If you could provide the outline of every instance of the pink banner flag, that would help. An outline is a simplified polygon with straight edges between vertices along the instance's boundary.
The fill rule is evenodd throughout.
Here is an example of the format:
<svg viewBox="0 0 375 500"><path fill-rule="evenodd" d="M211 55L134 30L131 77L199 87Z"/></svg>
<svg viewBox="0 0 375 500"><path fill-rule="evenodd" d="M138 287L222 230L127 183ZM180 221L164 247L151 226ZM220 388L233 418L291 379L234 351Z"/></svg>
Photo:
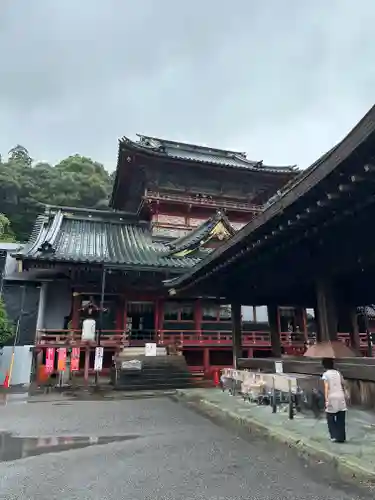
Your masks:
<svg viewBox="0 0 375 500"><path fill-rule="evenodd" d="M47 348L46 351L46 372L48 373L52 373L54 370L55 350L55 348Z"/></svg>
<svg viewBox="0 0 375 500"><path fill-rule="evenodd" d="M80 352L80 348L75 347L77 348L72 348L71 359L71 371L77 371L79 370Z"/></svg>
<svg viewBox="0 0 375 500"><path fill-rule="evenodd" d="M66 365L67 349L65 348L59 348L58 351L58 371L62 372L66 370Z"/></svg>

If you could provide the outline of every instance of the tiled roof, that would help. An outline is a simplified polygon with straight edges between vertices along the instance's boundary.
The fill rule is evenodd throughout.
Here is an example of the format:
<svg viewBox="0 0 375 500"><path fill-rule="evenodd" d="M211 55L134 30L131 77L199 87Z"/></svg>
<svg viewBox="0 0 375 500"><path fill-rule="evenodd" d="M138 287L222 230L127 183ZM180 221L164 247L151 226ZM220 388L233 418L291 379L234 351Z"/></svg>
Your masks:
<svg viewBox="0 0 375 500"><path fill-rule="evenodd" d="M187 250L191 252L197 250L205 243L214 236L215 236L214 231L221 224L224 233L222 237L229 237L234 235L236 231L231 225L228 219L223 212L217 211L215 215L186 235L170 243L169 246L171 250L170 255L176 255Z"/></svg>
<svg viewBox="0 0 375 500"><path fill-rule="evenodd" d="M138 135L139 140L135 142L125 137L121 139L120 143L127 145L135 149L147 151L159 156L163 156L175 159L179 159L221 166L239 168L267 173L290 173L296 171L296 166L268 166L263 164L263 161L253 161L247 159L246 153L219 149L172 141L142 135Z"/></svg>
<svg viewBox="0 0 375 500"><path fill-rule="evenodd" d="M201 260L198 256L190 257L170 257L170 249L165 243L153 241L148 224L137 221L134 216L117 212L110 212L80 209L54 208L47 209L45 214L37 219L31 238L25 247L15 255L19 258L43 261L82 263L102 263L116 266L145 268L150 269L163 269L167 268L181 271L195 265Z"/></svg>

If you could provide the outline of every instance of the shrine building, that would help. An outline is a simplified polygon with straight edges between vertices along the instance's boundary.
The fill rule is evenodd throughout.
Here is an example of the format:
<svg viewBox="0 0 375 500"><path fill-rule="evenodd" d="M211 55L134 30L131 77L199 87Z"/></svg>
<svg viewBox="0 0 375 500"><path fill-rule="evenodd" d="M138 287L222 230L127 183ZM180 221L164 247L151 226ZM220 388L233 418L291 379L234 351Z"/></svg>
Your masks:
<svg viewBox="0 0 375 500"><path fill-rule="evenodd" d="M271 166L259 161L249 160L245 153L199 146L139 135L136 141L124 137L119 141L118 160L113 190L108 210L50 206L38 217L27 244L15 254L19 272L30 272L40 285L40 292L35 343L36 349L44 356L47 347L73 346L81 348L80 369L87 377L93 368L94 350L99 341L104 348L104 368L110 368L113 354L127 345L140 346L153 341L162 346L179 343L192 372L204 373L215 367L232 365L232 331L231 308L218 297L188 299L169 296L165 282L184 274L208 256L214 249L234 236L243 227L259 215L270 200L277 198L298 173L296 166ZM242 317L242 344L244 357L271 355L271 344L267 318L259 319L257 304ZM275 320L285 349L292 346L291 332L303 335L294 345L301 349L308 334L305 309L277 308ZM100 338L89 342L82 339L82 321L90 315L100 319Z"/></svg>

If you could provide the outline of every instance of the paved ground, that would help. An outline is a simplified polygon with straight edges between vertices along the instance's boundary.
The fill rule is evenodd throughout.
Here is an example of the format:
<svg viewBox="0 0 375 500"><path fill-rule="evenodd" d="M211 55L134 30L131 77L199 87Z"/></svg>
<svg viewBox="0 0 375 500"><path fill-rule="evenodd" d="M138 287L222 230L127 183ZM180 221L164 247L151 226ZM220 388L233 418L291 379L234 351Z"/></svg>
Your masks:
<svg viewBox="0 0 375 500"><path fill-rule="evenodd" d="M22 443L25 452L34 453L37 440L17 440L14 436L32 437L51 436L91 436L91 447L68 449L64 452L45 454L0 463L0 500L16 499L61 500L89 499L112 500L164 499L259 500L335 500L374 499L373 495L362 492L351 486L339 487L325 464L308 465L296 457L288 448L243 435L231 428L225 429L169 398L130 399L109 401L69 401L61 397L48 397L48 403L40 399L33 403L14 402L0 408L0 430L5 431L1 443L6 447ZM99 436L107 436L106 444L96 445ZM116 436L123 441L108 442ZM22 455L18 450L14 456ZM57 445L57 438L51 445Z"/></svg>
<svg viewBox="0 0 375 500"><path fill-rule="evenodd" d="M256 427L263 427L271 436L315 454L326 460L332 460L338 463L342 470L356 476L366 476L375 481L375 413L356 409L349 409L347 416L347 435L348 441L344 444L331 443L328 437L327 425L324 416L320 419L316 419L311 415L306 415L297 414L293 421L288 418L287 406L283 411L278 411L276 415L272 413L271 408L266 406L260 406L246 402L239 396L234 397L217 389L194 389L180 392L190 398L199 399L210 408L215 408L234 418L239 418L245 422L254 423Z"/></svg>

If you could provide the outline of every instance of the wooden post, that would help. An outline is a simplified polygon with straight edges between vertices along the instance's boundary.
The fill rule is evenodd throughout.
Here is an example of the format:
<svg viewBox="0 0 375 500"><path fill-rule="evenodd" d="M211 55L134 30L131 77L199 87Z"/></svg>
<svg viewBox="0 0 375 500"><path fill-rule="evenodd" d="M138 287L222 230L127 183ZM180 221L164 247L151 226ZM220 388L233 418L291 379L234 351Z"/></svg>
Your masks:
<svg viewBox="0 0 375 500"><path fill-rule="evenodd" d="M81 296L78 292L73 292L72 314L72 317L71 326L73 330L78 330L79 328L80 317L81 301Z"/></svg>
<svg viewBox="0 0 375 500"><path fill-rule="evenodd" d="M316 289L318 316L318 330L320 334L320 341L330 341L337 340L337 313L334 293L332 285L329 280L321 278L317 282Z"/></svg>
<svg viewBox="0 0 375 500"><path fill-rule="evenodd" d="M159 326L160 320L159 322L160 314L160 300L158 299L155 300L154 319L154 341L157 343L159 343L159 335L158 337L159 330Z"/></svg>
<svg viewBox="0 0 375 500"><path fill-rule="evenodd" d="M125 296L124 295L123 306L123 326L124 338L124 342L127 338L127 300Z"/></svg>
<svg viewBox="0 0 375 500"><path fill-rule="evenodd" d="M234 368L237 369L238 367L238 360L242 355L242 322L241 305L238 303L231 303L232 327L232 338L233 356L233 360Z"/></svg>
<svg viewBox="0 0 375 500"><path fill-rule="evenodd" d="M209 348L204 348L203 352L203 356L204 374L207 375L208 375L210 370L210 353Z"/></svg>
<svg viewBox="0 0 375 500"><path fill-rule="evenodd" d="M307 319L307 315L306 308L302 308L302 330L304 334L305 341L307 344L308 340L308 330Z"/></svg>
<svg viewBox="0 0 375 500"><path fill-rule="evenodd" d="M253 322L256 323L257 323L257 308L256 306L252 306L253 310Z"/></svg>
<svg viewBox="0 0 375 500"><path fill-rule="evenodd" d="M157 324L158 331L161 331L159 335L159 344L160 342L163 346L164 344L164 332L160 330L163 330L164 316L164 300L159 299L159 307L158 326Z"/></svg>
<svg viewBox="0 0 375 500"><path fill-rule="evenodd" d="M86 346L85 353L84 374L84 380L86 384L88 384L89 378L89 373L90 355L90 348Z"/></svg>
<svg viewBox="0 0 375 500"><path fill-rule="evenodd" d="M200 340L201 338L202 332L201 327L202 329L202 304L201 299L197 299L194 303L194 320L195 324L194 328L196 332L196 333L199 337Z"/></svg>
<svg viewBox="0 0 375 500"><path fill-rule="evenodd" d="M268 316L268 320L270 331L271 343L272 355L275 357L281 357L282 352L281 348L280 331L280 326L279 309L277 305L268 305L267 308Z"/></svg>
<svg viewBox="0 0 375 500"><path fill-rule="evenodd" d="M351 347L356 350L360 352L360 341L359 328L358 321L357 310L356 306L352 306L348 308L348 312L350 321L350 332Z"/></svg>

